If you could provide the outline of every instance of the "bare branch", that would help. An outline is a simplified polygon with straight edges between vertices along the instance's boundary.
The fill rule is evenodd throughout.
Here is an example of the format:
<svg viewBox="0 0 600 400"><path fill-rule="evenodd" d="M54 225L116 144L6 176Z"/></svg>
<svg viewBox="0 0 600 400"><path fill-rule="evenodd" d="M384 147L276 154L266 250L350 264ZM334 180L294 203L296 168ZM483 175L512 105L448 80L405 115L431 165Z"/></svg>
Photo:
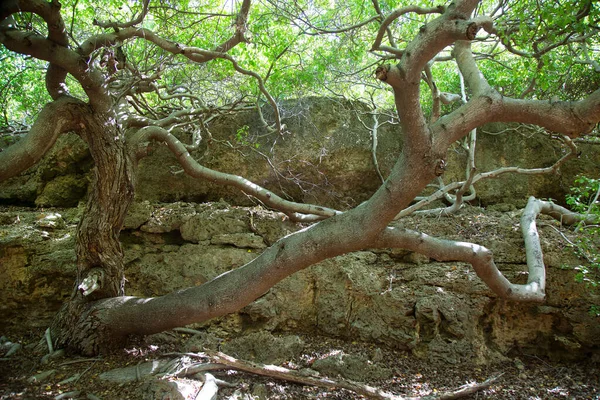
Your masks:
<svg viewBox="0 0 600 400"><path fill-rule="evenodd" d="M371 51L381 50L380 46L382 42L384 36L391 23L402 16L409 13L414 13L422 15L435 13L440 14L444 13L446 9L444 6L439 6L431 8L428 8L416 6L405 6L407 7L402 7L395 10L382 22L375 40L371 48Z"/></svg>
<svg viewBox="0 0 600 400"><path fill-rule="evenodd" d="M154 140L166 143L169 148L177 158L186 173L194 178L205 179L222 184L233 186L241 190L247 194L255 197L268 206L283 212L295 221L299 221L310 222L330 217L339 213L339 211L320 206L292 202L284 199L246 179L239 176L215 171L198 164L191 156L184 145L176 138L163 128L153 126L140 129L136 135L132 140L131 144L141 143Z"/></svg>
<svg viewBox="0 0 600 400"><path fill-rule="evenodd" d="M31 32L22 32L14 29L7 19L0 23L0 42L10 50L18 53L30 55L36 58L50 62L49 73L47 77L47 86L53 96L64 95L64 79L66 75L65 71L72 75L81 85L93 106L99 111L106 111L112 102L102 84L103 80L100 73L89 69L86 60L77 53L70 50L66 47L60 46L48 39Z"/></svg>
<svg viewBox="0 0 600 400"><path fill-rule="evenodd" d="M273 365L264 365L241 360L235 358L220 352L209 354L217 363L237 370L302 384L333 389L341 388L356 393L369 399L384 400L416 400L457 399L475 393L488 387L496 381L500 376L497 376L480 383L469 384L457 389L424 397L406 397L386 392L378 388L342 379L335 379L315 377L308 376L301 374L296 371Z"/></svg>
<svg viewBox="0 0 600 400"><path fill-rule="evenodd" d="M244 75L250 76L256 80L258 84L260 92L265 96L274 110L276 131L281 133L282 129L280 114L275 100L270 94L264 85L264 81L260 75L255 72L241 67L238 63L231 55L221 52L204 50L196 47L187 47L163 38L152 31L144 28L127 28L117 32L105 34L97 35L89 39L80 46L79 53L88 55L97 49L102 47L111 46L119 42L135 37L150 41L164 50L177 55L181 55L196 63L204 63L218 58L227 60L231 63L235 70Z"/></svg>
<svg viewBox="0 0 600 400"><path fill-rule="evenodd" d="M247 40L245 36L245 33L247 29L247 25L248 15L251 3L251 0L243 0L243 2L235 22L235 32L233 36L228 40L214 49L212 50L215 52L225 53L234 47L238 44L242 42L246 42Z"/></svg>
<svg viewBox="0 0 600 400"><path fill-rule="evenodd" d="M561 138L568 148L568 152L550 166L541 168L504 167L491 171L474 174L474 164L470 164L470 169L471 173L465 181L451 183L441 188L436 192L401 211L396 217L395 220L411 214L438 200L447 197L449 193L455 190L459 190L467 185L471 186L482 180L490 179L498 177L504 174L510 173L528 175L536 175L540 174L556 173L564 163L577 155L577 149L572 141L567 137ZM443 211L438 209L434 211L428 211L425 213L438 213Z"/></svg>
<svg viewBox="0 0 600 400"><path fill-rule="evenodd" d="M488 122L518 122L538 125L552 131L576 138L591 132L600 120L600 88L583 100L572 102L517 99L502 96L490 86L479 70L471 53L469 43L464 41L456 43L454 52L461 71L473 93L472 99L466 104L449 114L439 119L431 128L434 135L440 137L439 148L445 148L465 135L471 130Z"/></svg>
<svg viewBox="0 0 600 400"><path fill-rule="evenodd" d="M93 24L102 28L110 28L117 29L128 28L141 23L147 14L150 0L142 0L143 7L141 12L135 17L130 21L122 23L116 22L102 22L95 19L93 20Z"/></svg>
<svg viewBox="0 0 600 400"><path fill-rule="evenodd" d="M494 261L491 251L484 247L476 244L435 238L423 233L397 228L387 228L381 234L381 239L377 247L400 247L426 255L439 261L461 261L470 263L479 277L495 293L501 297L512 300L542 302L545 298L545 268L535 221L536 216L541 212L546 210L536 199L532 199L525 210L521 223L525 244L529 273L527 285L511 284L498 269Z"/></svg>
<svg viewBox="0 0 600 400"><path fill-rule="evenodd" d="M374 16L364 21L337 29L325 29L317 27L312 24L308 21L302 21L305 23L311 28L315 30L315 32L311 32L305 31L302 33L312 36L324 34L335 34L342 33L354 30L359 28L379 19L379 16Z"/></svg>

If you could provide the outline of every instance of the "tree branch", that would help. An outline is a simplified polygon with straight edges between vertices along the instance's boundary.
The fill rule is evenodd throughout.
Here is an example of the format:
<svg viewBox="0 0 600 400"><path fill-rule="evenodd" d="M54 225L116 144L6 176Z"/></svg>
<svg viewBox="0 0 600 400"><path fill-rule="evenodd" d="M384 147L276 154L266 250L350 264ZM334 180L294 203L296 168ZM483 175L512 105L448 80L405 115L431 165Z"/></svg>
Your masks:
<svg viewBox="0 0 600 400"><path fill-rule="evenodd" d="M169 148L177 158L186 173L191 176L198 179L207 179L213 182L233 186L241 190L247 194L255 197L268 206L283 212L295 221L311 222L330 217L339 213L338 211L324 207L308 204L297 203L286 200L246 179L240 176L214 171L199 164L191 157L184 144L164 129L156 126L141 128L131 142L135 149L136 143L141 143L153 140L165 142Z"/></svg>
<svg viewBox="0 0 600 400"><path fill-rule="evenodd" d="M124 23L112 22L102 22L95 19L93 20L93 24L102 28L110 28L117 29L128 28L141 23L147 14L150 0L143 0L143 6L142 10L138 16L129 21Z"/></svg>
<svg viewBox="0 0 600 400"><path fill-rule="evenodd" d="M28 134L14 144L0 152L0 182L17 175L34 165L41 159L54 144L60 134L77 129L77 108L84 104L73 98L67 97L62 97L44 106Z"/></svg>
<svg viewBox="0 0 600 400"><path fill-rule="evenodd" d="M380 47L384 36L391 23L402 16L409 13L414 13L422 15L436 13L440 14L444 13L446 9L444 6L440 6L429 8L421 7L412 5L410 6L402 7L395 10L391 13L388 16L381 24L376 37L371 48L371 51L381 50Z"/></svg>
<svg viewBox="0 0 600 400"><path fill-rule="evenodd" d="M23 32L16 30L7 18L0 23L0 42L11 51L32 56L36 58L50 62L47 77L47 88L52 96L59 96L65 93L64 78L67 72L73 76L80 84L87 95L91 104L99 111L106 111L113 103L102 84L103 78L99 72L90 69L85 59L75 52L48 39L31 32Z"/></svg>
<svg viewBox="0 0 600 400"><path fill-rule="evenodd" d="M23 0L19 1L9 2L3 3L0 7L0 23L3 23L5 19L10 19L12 14L19 12L31 12L41 17L46 23L48 31L48 40L56 45L64 47L68 47L68 37L65 24L60 13L61 4L57 1L29 0ZM64 68L52 62L48 67L46 74L46 88L51 97L55 100L63 95L68 94L68 90L65 83L67 72Z"/></svg>

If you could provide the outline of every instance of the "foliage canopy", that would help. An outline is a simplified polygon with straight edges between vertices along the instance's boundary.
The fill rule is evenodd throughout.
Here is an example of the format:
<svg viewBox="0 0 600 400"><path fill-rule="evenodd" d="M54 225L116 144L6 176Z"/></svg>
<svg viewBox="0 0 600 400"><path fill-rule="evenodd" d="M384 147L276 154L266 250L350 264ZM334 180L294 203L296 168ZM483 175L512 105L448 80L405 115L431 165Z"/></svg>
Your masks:
<svg viewBox="0 0 600 400"><path fill-rule="evenodd" d="M386 52L370 51L381 20L395 9L410 4L426 7L436 7L435 1L400 2L396 1L362 2L261 0L252 4L247 24L247 41L231 49L230 54L243 68L253 71L265 80L266 89L278 100L312 95L342 97L362 100L379 108L393 108L393 99L389 89L374 79L373 71L376 66L397 56ZM529 98L545 98L556 96L562 100L576 99L600 86L600 52L597 33L600 19L600 7L594 2L486 1L482 1L475 13L492 15L498 27L498 36L480 35L473 46L481 70L492 85L505 95ZM201 65L174 55L145 40L129 40L117 44L136 71L121 75L119 79L130 80L160 72L159 85L175 93L180 86L202 96L202 103L220 106L238 102L265 103L257 82L252 76L237 74L231 62L221 59ZM207 1L181 0L152 2L141 25L176 43L210 49L227 40L232 30L231 21L242 1ZM17 123L30 124L41 106L50 100L44 88L43 79L46 63L35 58L16 54L1 46L0 51L0 102L3 112L1 124L5 126ZM72 47L78 46L90 37L108 31L94 23L98 21L127 21L142 13L141 2L106 1L101 4L85 0L62 0L62 10ZM394 21L389 28L389 36L383 43L391 41L400 48L417 35L421 26L435 18L435 14L407 14ZM460 79L449 48L434 59L431 67L436 86L443 92L460 93ZM36 14L23 12L13 15L18 28L47 35L46 23ZM168 107L155 91L141 94L149 108ZM84 93L73 79L68 80L70 92L85 99ZM91 54L91 63L102 58L102 48ZM423 107L431 109L431 96L422 96ZM423 81L422 88L426 93L429 88Z"/></svg>

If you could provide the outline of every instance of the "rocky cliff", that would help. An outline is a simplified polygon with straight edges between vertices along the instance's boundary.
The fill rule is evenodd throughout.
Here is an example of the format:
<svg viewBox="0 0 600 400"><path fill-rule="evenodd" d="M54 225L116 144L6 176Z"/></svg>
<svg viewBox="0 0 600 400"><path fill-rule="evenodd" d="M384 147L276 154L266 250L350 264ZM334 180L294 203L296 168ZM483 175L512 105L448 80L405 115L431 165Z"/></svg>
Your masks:
<svg viewBox="0 0 600 400"><path fill-rule="evenodd" d="M423 358L451 363L496 360L517 351L566 359L581 359L597 355L600 348L600 326L596 317L589 314L591 304L600 304L600 297L584 285L575 282L573 269L579 262L567 245L566 239L572 235L555 221L542 217L540 231L548 274L547 302L543 304L521 304L500 300L481 282L469 265L458 263L438 263L418 254L396 249L357 252L325 261L285 279L256 301L237 313L199 326L215 332L246 333L258 330L318 333L353 340L374 342L395 348L408 349ZM122 235L126 257L127 295L158 296L180 288L200 284L232 268L243 265L280 237L302 227L285 219L283 215L259 208L233 207L223 203L174 203L155 206L143 201L132 208ZM7 207L0 212L0 319L4 328L46 326L53 314L70 294L75 273L74 229L79 217L77 209L46 211ZM500 269L513 281L526 281L525 255L518 227L519 212L502 213L470 207L457 215L445 218L411 217L402 220L401 225L445 237L472 241L487 246L493 251Z"/></svg>
<svg viewBox="0 0 600 400"><path fill-rule="evenodd" d="M364 104L321 98L307 98L281 105L282 118L288 129L284 135L266 133L255 112L225 115L212 121L202 143L191 155L205 166L225 172L241 175L281 195L300 202L312 202L341 209L357 205L369 197L381 185L372 160L372 132L374 117ZM85 196L92 161L83 142L76 135L65 135L37 167L0 185L0 204L73 207ZM142 160L138 169L136 191L137 200L155 202L192 201L197 202L225 200L232 204L251 205L250 200L237 190L190 178L181 173L174 156L164 147L159 146L153 155ZM478 173L509 166L525 168L547 167L562 156L566 150L547 134L524 127L492 125L479 130L476 157ZM576 175L581 174L597 177L600 163L600 148L588 145L579 145L579 158L566 163L557 175L507 175L478 184L476 205L507 203L523 205L530 194L541 198L552 198L562 202ZM388 115L378 115L377 159L384 177L393 164L402 145L397 124ZM448 168L443 180L464 179L467 152L457 143L447 155ZM178 132L180 139L190 142L189 133Z"/></svg>

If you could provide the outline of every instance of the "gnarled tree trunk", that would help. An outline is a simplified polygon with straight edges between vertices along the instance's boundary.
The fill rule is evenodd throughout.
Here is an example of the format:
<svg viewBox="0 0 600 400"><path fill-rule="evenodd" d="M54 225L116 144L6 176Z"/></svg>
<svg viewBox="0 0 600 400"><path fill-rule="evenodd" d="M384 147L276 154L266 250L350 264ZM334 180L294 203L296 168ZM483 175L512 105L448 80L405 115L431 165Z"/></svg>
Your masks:
<svg viewBox="0 0 600 400"><path fill-rule="evenodd" d="M77 277L71 298L62 308L53 321L51 333L57 347L69 346L80 349L86 354L95 353L103 347L110 348L110 335L105 335L103 326L93 316L93 305L95 301L124 295L124 275L123 252L119 239L119 235L127 210L133 199L133 163L128 153L123 136L112 115L89 112L81 117L78 134L87 142L95 165L85 210L77 228Z"/></svg>

